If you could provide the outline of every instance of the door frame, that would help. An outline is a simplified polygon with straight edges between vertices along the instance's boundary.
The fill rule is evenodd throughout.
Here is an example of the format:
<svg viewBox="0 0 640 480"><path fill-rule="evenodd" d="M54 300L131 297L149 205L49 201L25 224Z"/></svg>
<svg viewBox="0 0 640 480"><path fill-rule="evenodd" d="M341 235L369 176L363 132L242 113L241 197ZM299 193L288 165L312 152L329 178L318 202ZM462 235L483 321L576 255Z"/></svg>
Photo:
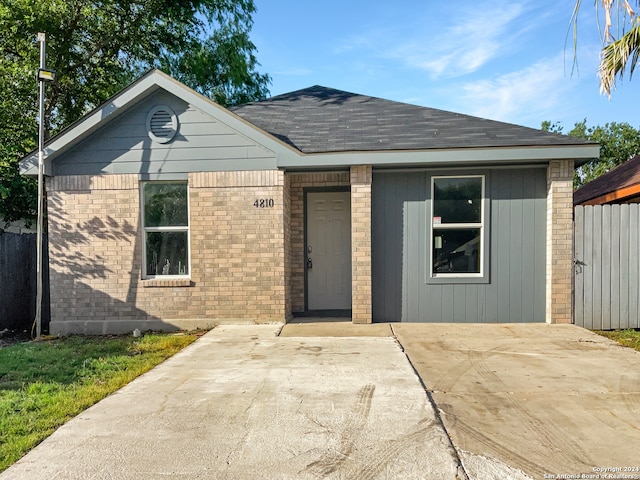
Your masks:
<svg viewBox="0 0 640 480"><path fill-rule="evenodd" d="M320 317L345 317L350 318L352 310L308 310L308 271L306 266L308 261L308 252L307 248L308 240L307 232L308 228L307 203L308 205L307 197L308 193L337 192L351 192L351 186L329 186L325 187L303 187L303 227L304 231L303 236L304 264L303 262L304 274L304 313L297 316Z"/></svg>

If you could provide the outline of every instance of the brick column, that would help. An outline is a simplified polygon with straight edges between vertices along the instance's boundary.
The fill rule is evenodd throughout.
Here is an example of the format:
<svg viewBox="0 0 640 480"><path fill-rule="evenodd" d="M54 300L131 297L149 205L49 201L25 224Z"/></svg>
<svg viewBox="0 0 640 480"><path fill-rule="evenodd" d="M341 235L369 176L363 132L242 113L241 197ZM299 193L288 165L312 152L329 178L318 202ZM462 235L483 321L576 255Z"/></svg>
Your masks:
<svg viewBox="0 0 640 480"><path fill-rule="evenodd" d="M573 204L573 182L574 164L573 160L554 160L549 163L547 171L547 200L546 267L546 323L572 323L573 236L572 212Z"/></svg>
<svg viewBox="0 0 640 480"><path fill-rule="evenodd" d="M372 170L370 165L351 166L350 174L351 192L352 272L352 323L372 323L371 258L371 192Z"/></svg>

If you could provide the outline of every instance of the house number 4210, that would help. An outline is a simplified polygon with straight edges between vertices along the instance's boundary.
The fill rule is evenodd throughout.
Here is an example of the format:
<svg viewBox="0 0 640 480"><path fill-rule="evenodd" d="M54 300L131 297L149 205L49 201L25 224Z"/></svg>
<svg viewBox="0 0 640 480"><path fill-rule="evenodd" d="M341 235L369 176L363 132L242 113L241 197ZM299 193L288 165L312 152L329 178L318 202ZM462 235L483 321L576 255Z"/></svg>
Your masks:
<svg viewBox="0 0 640 480"><path fill-rule="evenodd" d="M259 208L273 208L274 206L274 199L270 198L265 198L261 199L256 199L254 203L253 202L254 207Z"/></svg>

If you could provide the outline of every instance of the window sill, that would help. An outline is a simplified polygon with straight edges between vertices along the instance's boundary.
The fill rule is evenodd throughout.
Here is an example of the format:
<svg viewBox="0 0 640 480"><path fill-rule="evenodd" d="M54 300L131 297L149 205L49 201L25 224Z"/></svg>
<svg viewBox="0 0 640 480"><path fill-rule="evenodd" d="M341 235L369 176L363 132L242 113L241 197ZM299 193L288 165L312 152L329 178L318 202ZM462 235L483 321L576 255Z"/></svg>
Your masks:
<svg viewBox="0 0 640 480"><path fill-rule="evenodd" d="M175 279L152 279L142 280L142 285L144 288L155 287L190 287L195 286L191 279L185 278L177 278Z"/></svg>
<svg viewBox="0 0 640 480"><path fill-rule="evenodd" d="M428 277L425 282L428 284L485 284L489 283L489 277L487 274L481 275L470 275L466 276L462 275L458 276L454 274L449 275L432 277Z"/></svg>

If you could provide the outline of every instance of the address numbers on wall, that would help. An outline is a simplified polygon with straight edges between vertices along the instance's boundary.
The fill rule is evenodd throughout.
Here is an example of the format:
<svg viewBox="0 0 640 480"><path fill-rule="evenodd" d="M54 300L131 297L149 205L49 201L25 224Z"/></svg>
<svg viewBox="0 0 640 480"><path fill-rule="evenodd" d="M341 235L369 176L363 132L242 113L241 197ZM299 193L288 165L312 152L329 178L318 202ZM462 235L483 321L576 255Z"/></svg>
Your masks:
<svg viewBox="0 0 640 480"><path fill-rule="evenodd" d="M252 205L256 208L273 208L275 204L274 199L272 198L264 198L260 199L256 199Z"/></svg>

